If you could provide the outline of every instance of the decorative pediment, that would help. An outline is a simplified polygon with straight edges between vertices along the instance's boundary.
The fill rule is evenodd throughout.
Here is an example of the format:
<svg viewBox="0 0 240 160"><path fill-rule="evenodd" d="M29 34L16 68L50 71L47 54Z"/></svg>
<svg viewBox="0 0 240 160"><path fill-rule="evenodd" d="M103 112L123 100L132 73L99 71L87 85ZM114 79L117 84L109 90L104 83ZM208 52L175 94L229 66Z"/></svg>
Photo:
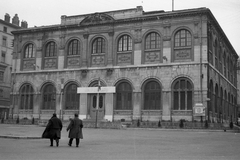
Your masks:
<svg viewBox="0 0 240 160"><path fill-rule="evenodd" d="M93 14L89 16L82 20L83 21L79 24L81 25L85 25L94 24L102 23L111 22L115 20L110 16L106 14L100 13L96 13L94 14Z"/></svg>

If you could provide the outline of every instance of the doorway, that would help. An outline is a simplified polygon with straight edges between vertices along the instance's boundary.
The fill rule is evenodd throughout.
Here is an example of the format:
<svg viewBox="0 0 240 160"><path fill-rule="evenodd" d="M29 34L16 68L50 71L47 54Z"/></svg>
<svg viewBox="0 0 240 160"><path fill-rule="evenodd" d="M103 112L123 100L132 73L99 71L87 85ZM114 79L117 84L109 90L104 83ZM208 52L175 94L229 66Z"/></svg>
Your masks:
<svg viewBox="0 0 240 160"><path fill-rule="evenodd" d="M105 112L105 95L103 94L99 94L99 104L98 111L97 110L97 94L90 94L90 104L89 102L90 106L90 115L91 119L96 119L96 117L100 120L104 118ZM98 112L98 114L96 113Z"/></svg>

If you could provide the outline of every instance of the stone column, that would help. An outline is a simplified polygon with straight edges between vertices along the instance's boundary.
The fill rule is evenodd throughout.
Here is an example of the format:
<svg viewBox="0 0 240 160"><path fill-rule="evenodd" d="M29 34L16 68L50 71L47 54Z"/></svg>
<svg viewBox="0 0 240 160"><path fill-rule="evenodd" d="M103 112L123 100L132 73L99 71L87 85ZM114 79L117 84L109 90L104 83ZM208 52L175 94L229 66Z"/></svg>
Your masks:
<svg viewBox="0 0 240 160"><path fill-rule="evenodd" d="M107 66L113 66L113 58L114 48L114 44L113 40L114 42L113 35L114 37L114 32L110 32L108 33L109 37L109 41L108 50L109 51L107 55Z"/></svg>
<svg viewBox="0 0 240 160"><path fill-rule="evenodd" d="M85 94L81 93L80 95L79 93L80 98L80 102L79 105L80 103L79 109L80 113L79 114L79 118L82 119L87 119L87 94Z"/></svg>
<svg viewBox="0 0 240 160"><path fill-rule="evenodd" d="M170 99L171 95L171 92L169 91L163 91L162 94L163 92L162 99L163 104L162 109L162 120L169 121L167 120L171 120L172 112L171 101L171 97Z"/></svg>
<svg viewBox="0 0 240 160"><path fill-rule="evenodd" d="M141 104L142 100L141 99L142 93L140 92L134 92L133 95L133 115L132 120L136 120L141 119Z"/></svg>
<svg viewBox="0 0 240 160"><path fill-rule="evenodd" d="M141 28L137 28L136 30L135 28L135 38L134 43L135 41L134 46L134 51L133 55L134 53L133 58L134 56L133 63L135 65L140 65L142 60L142 37L141 39L142 35L141 34L142 30Z"/></svg>
<svg viewBox="0 0 240 160"><path fill-rule="evenodd" d="M84 39L83 47L82 60L82 67L87 67L88 65L87 59L88 49L88 40L89 34L85 34L83 35Z"/></svg>
<svg viewBox="0 0 240 160"><path fill-rule="evenodd" d="M111 122L113 121L113 93L107 93L105 96L105 119Z"/></svg>

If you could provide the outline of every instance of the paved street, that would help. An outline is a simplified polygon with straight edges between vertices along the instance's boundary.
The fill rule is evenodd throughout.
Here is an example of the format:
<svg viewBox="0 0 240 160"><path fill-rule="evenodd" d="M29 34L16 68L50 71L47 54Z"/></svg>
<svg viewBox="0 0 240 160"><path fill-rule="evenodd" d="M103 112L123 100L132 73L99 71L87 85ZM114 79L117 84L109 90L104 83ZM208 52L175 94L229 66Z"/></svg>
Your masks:
<svg viewBox="0 0 240 160"><path fill-rule="evenodd" d="M63 129L62 136L59 147L49 147L49 139L38 139L45 127L10 125L0 124L0 159L3 160L65 160L69 159L73 160L77 159L86 160L104 159L118 160L122 159L126 160L151 159L160 159L165 160L172 159L176 160L181 159L187 160L208 159L227 160L234 159L238 160L240 156L240 133L217 131L210 131L200 130L196 131L190 130L178 130L156 129L128 129L124 130L104 129L94 129L84 128L83 133L85 138L81 141L79 149L74 146L70 147L67 145L68 141L66 128ZM7 133L9 135L4 138Z"/></svg>

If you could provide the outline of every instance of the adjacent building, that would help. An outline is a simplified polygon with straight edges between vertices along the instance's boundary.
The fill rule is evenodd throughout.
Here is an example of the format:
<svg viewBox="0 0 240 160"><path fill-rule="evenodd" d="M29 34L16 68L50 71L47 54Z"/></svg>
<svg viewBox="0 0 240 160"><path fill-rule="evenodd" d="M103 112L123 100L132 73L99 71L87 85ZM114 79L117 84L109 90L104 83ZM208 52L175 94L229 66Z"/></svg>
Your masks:
<svg viewBox="0 0 240 160"><path fill-rule="evenodd" d="M227 122L236 120L237 92L237 75L236 68L238 56L218 22L208 8L201 8L171 11L166 12L162 10L145 12L140 5L135 8L70 16L62 15L60 25L43 26L13 31L15 41L13 63L13 81L16 82L13 89L14 101L13 117L47 119L51 117L53 113L57 113L64 120L68 119L75 113L79 113L81 119L93 120L98 119L104 121L117 121L121 120L130 121L138 120L145 121L178 121L182 119L189 121L207 120L211 122ZM101 87L115 87L115 92L101 91ZM77 90L84 87L89 89L84 93ZM99 87L100 92L94 91L89 87Z"/></svg>
<svg viewBox="0 0 240 160"><path fill-rule="evenodd" d="M12 24L10 21L11 18L9 14L5 14L4 19L5 20L0 19L0 118L6 118L8 117L11 106L10 93L11 93L12 85L11 79L12 65L12 56L14 41L14 37L11 32L15 30L20 29L22 27L27 28L27 22L23 21L21 23L21 27L19 25L19 18L17 14L12 18Z"/></svg>

